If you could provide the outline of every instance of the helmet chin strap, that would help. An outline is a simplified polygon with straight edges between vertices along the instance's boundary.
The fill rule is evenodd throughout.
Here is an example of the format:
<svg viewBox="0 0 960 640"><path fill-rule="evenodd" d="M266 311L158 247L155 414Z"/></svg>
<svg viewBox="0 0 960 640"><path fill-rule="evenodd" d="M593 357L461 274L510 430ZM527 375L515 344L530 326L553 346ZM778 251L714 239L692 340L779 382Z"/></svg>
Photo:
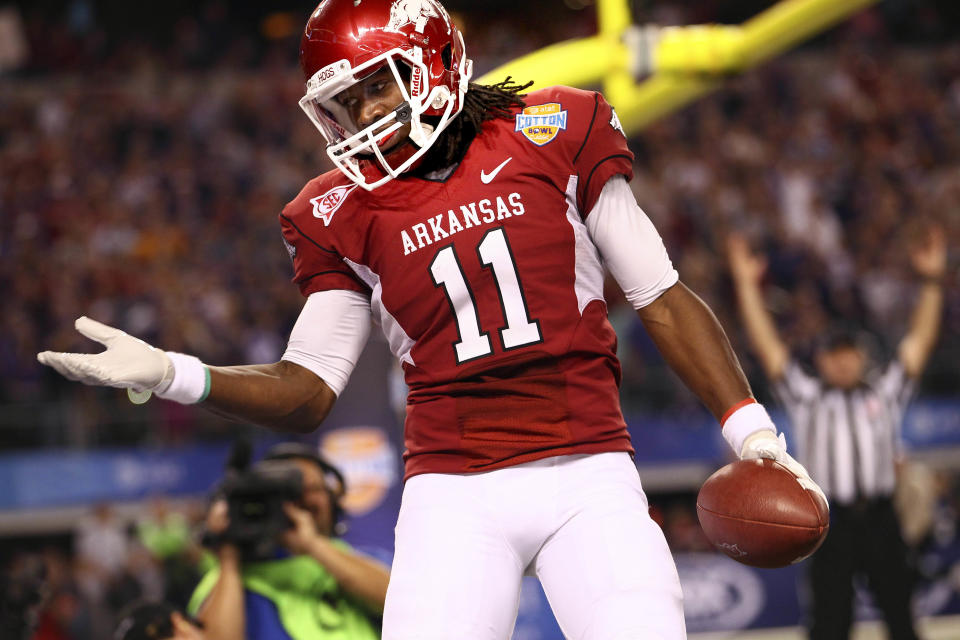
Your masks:
<svg viewBox="0 0 960 640"><path fill-rule="evenodd" d="M415 140L412 134L383 157L398 165L403 163L411 156L423 147ZM405 174L415 171L425 160L428 154L425 154L403 172ZM428 129L427 133L428 137L433 128L430 125L423 125ZM372 165L382 170L382 168L374 161Z"/></svg>
<svg viewBox="0 0 960 640"><path fill-rule="evenodd" d="M394 148L384 154L384 158L390 161L397 166L402 165L404 162L421 148L409 137ZM384 169L378 162L373 154L360 154L357 157L369 163L369 166L381 174L385 174ZM403 173L405 173L413 169L420 164L420 161L416 162Z"/></svg>
<svg viewBox="0 0 960 640"><path fill-rule="evenodd" d="M412 125L407 139L392 150L384 154L385 158L401 164L411 155L425 146L434 130L432 125L420 121ZM397 121L404 124L412 123L412 110L408 101L404 101L394 109ZM410 171L422 163L422 159L406 170Z"/></svg>
<svg viewBox="0 0 960 640"><path fill-rule="evenodd" d="M423 148L433 131L433 126L423 123L421 123L420 129L413 127L412 126L409 138L415 144L419 147Z"/></svg>
<svg viewBox="0 0 960 640"><path fill-rule="evenodd" d="M409 140L413 142L418 147L423 149L434 129L431 125L418 120L418 122L412 124L409 136ZM412 119L412 109L408 101L404 101L399 106L394 109L396 116L396 120L404 124L411 123Z"/></svg>

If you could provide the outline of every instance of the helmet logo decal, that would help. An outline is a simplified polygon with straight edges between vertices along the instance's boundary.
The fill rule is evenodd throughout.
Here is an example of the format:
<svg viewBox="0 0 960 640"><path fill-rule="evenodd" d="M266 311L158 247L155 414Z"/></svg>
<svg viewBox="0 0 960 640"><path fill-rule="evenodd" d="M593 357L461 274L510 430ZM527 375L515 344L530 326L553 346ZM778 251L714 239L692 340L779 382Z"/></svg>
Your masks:
<svg viewBox="0 0 960 640"><path fill-rule="evenodd" d="M553 140L560 131L567 129L567 111L562 109L561 103L549 103L540 105L530 106L523 109L522 113L516 115L515 131L520 132L531 142L539 146L544 146Z"/></svg>
<svg viewBox="0 0 960 640"><path fill-rule="evenodd" d="M441 13L433 0L395 0L391 8L389 21L385 29L397 31L402 27L412 23L417 33L423 33L429 18L441 18Z"/></svg>
<svg viewBox="0 0 960 640"><path fill-rule="evenodd" d="M356 184L338 186L319 196L310 199L311 204L313 204L313 213L314 217L322 219L325 226L329 226L332 220L334 214L340 207L346 199L350 192L354 190L357 186Z"/></svg>

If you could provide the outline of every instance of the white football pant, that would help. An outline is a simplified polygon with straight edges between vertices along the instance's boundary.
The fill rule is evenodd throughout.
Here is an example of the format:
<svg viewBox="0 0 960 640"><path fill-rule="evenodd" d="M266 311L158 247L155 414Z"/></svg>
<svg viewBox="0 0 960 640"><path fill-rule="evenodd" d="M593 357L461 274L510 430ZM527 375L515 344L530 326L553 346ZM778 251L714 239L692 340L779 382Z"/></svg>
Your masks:
<svg viewBox="0 0 960 640"><path fill-rule="evenodd" d="M660 527L649 517L648 506L635 465L626 452L554 457L490 472L471 474L422 474L406 482L396 532L396 548L384 612L382 640L509 640L518 610L521 576L537 575L565 637L571 640L681 640L685 638L681 588L675 566Z"/></svg>

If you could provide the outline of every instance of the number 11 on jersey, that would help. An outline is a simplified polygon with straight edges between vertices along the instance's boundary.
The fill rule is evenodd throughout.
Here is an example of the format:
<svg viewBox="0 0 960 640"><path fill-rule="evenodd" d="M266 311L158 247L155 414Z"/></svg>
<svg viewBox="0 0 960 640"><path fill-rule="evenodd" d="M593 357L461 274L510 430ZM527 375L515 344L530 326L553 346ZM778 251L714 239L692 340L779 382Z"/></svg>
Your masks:
<svg viewBox="0 0 960 640"><path fill-rule="evenodd" d="M486 233L477 247L477 253L483 266L492 270L497 289L506 326L498 331L504 351L514 349L542 341L539 322L530 318L516 266L503 228L499 227ZM429 266L434 285L443 288L455 317L459 339L454 345L458 365L493 353L489 333L481 331L475 296L465 277L458 257L452 245L439 251Z"/></svg>

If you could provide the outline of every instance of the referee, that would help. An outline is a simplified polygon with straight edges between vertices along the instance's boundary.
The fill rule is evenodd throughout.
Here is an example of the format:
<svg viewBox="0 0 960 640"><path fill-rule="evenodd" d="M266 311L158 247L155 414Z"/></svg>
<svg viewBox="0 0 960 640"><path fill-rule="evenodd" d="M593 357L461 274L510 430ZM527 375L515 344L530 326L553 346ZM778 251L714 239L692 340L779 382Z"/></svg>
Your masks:
<svg viewBox="0 0 960 640"><path fill-rule="evenodd" d="M942 278L946 269L946 245L942 229L931 229L924 243L910 251L913 266L923 281L908 333L899 344L897 356L874 377L868 371L868 350L857 332L833 330L818 343L815 354L816 377L802 371L779 335L762 298L761 284L766 262L751 252L743 236L730 236L727 245L731 271L741 313L750 342L791 419L799 460L828 496L831 509L831 526L824 544L809 562L811 605L808 618L809 637L813 640L848 639L852 624L855 575L865 576L892 640L911 640L917 638L911 611L912 576L892 500L900 456L900 427L907 402L936 342L943 305Z"/></svg>

